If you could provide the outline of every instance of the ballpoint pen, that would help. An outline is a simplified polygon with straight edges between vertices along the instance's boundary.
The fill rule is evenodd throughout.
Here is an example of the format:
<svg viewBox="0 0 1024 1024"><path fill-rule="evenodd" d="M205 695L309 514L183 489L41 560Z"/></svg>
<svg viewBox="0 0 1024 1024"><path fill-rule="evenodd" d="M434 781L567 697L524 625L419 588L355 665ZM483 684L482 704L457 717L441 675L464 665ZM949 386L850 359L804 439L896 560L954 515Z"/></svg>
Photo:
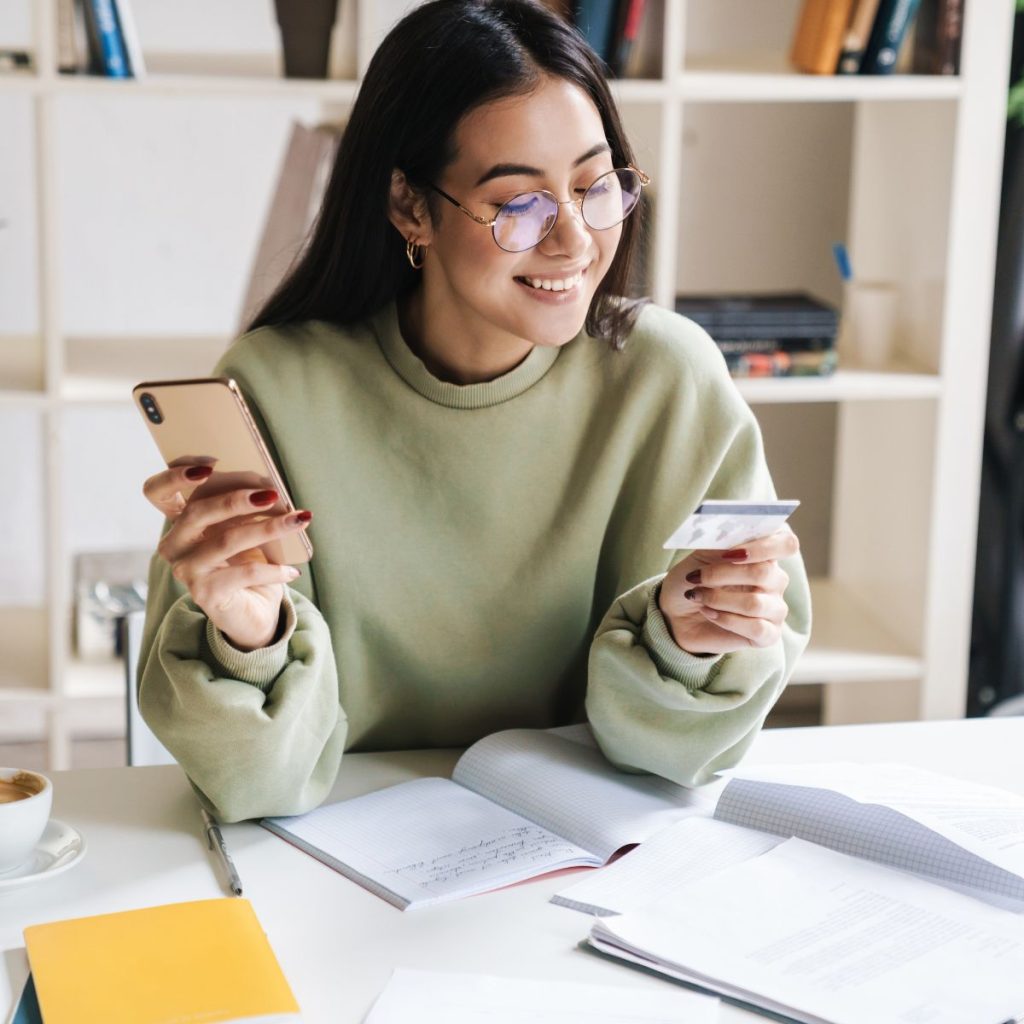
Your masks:
<svg viewBox="0 0 1024 1024"><path fill-rule="evenodd" d="M226 849L222 834L217 824L205 809L201 807L201 812L205 827L205 831L210 850L215 850L224 866L231 892L236 896L242 896L242 887L241 882L231 858Z"/></svg>

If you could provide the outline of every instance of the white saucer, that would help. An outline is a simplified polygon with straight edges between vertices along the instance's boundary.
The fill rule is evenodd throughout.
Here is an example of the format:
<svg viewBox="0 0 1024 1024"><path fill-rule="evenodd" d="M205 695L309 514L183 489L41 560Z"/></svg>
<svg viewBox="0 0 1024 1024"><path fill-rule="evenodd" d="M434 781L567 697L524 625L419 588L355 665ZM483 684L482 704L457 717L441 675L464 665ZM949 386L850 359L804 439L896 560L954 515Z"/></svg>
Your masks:
<svg viewBox="0 0 1024 1024"><path fill-rule="evenodd" d="M14 869L0 874L0 894L7 890L16 888L54 877L68 870L83 860L86 850L86 840L74 827L55 818L51 818L29 859Z"/></svg>

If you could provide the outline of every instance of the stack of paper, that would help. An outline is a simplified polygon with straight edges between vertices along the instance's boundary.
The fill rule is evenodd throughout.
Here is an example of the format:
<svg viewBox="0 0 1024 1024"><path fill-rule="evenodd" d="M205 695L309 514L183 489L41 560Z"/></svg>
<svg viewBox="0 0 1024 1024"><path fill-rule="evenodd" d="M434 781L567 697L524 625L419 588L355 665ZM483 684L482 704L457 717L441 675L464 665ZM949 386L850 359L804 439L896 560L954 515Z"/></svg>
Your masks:
<svg viewBox="0 0 1024 1024"><path fill-rule="evenodd" d="M594 949L721 994L732 1000L809 1024L909 1024L997 1024L1016 1019L1024 1009L1024 922L1019 916L900 872L793 839L768 852L694 883L674 902L596 921L589 939Z"/></svg>

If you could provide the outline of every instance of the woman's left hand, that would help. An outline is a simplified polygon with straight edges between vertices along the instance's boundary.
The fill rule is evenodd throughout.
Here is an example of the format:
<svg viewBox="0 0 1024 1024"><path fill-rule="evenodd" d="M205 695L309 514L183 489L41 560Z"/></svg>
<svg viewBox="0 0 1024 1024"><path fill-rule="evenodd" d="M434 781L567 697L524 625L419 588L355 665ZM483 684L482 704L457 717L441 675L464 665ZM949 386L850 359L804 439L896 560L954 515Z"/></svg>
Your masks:
<svg viewBox="0 0 1024 1024"><path fill-rule="evenodd" d="M799 541L791 529L786 526L774 533L729 551L697 550L671 569L663 581L659 597L659 606L678 646L695 655L721 654L752 647L768 647L779 639L789 609L783 595L790 578L778 564L779 559L795 555L799 550Z"/></svg>

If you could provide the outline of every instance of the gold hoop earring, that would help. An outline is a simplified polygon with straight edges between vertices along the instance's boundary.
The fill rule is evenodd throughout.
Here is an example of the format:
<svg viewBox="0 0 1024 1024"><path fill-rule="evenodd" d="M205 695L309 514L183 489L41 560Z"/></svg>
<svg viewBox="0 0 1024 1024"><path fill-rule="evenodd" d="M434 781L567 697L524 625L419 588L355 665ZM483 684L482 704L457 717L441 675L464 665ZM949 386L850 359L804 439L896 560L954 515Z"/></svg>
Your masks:
<svg viewBox="0 0 1024 1024"><path fill-rule="evenodd" d="M406 250L406 254L410 264L414 269L418 269L422 268L425 258L426 246L414 243L411 238L407 241Z"/></svg>

